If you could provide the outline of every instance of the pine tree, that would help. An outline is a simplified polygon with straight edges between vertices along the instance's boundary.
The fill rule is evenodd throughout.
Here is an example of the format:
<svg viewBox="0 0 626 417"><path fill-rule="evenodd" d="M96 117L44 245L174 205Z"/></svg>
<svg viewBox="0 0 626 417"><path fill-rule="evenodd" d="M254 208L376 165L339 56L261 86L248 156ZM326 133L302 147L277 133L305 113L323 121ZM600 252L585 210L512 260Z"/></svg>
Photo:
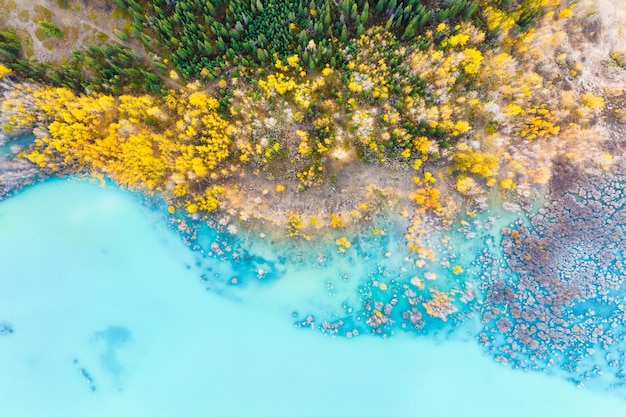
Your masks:
<svg viewBox="0 0 626 417"><path fill-rule="evenodd" d="M407 26L402 36L402 40L405 40L413 38L415 34L415 29L417 25L420 16L416 16L411 19L411 20Z"/></svg>
<svg viewBox="0 0 626 417"><path fill-rule="evenodd" d="M387 3L387 0L379 0L376 6L376 10L377 12L382 14L385 7Z"/></svg>
<svg viewBox="0 0 626 417"><path fill-rule="evenodd" d="M340 39L343 42L347 42L348 38L348 32L346 24L343 24L341 32Z"/></svg>
<svg viewBox="0 0 626 417"><path fill-rule="evenodd" d="M367 1L365 1L364 7L360 16L360 22L364 25L367 21L369 17L369 2Z"/></svg>

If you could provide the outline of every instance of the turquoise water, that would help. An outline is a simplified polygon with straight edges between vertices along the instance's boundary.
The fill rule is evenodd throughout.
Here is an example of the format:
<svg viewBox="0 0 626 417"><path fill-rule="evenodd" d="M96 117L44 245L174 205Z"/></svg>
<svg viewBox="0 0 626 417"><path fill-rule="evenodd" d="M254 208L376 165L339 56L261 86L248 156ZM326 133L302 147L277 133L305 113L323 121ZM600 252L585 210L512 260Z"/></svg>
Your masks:
<svg viewBox="0 0 626 417"><path fill-rule="evenodd" d="M293 312L321 311L337 305L361 283L355 277L389 261L381 251L369 254L369 265L339 258L316 274L301 266L283 265L280 274L270 262L267 282L244 278L263 265L263 260L232 265L208 257L199 262L197 253L189 250L161 217L139 202L135 196L111 186L104 187L84 181L56 179L33 187L0 204L0 324L14 331L0 336L0 415L7 416L321 416L553 416L626 415L626 402L614 393L580 389L565 380L542 373L522 372L498 364L484 354L472 337L466 342L459 334L444 341L402 333L387 339L366 335L348 339L294 327ZM234 273L243 278L240 286L234 287L199 279L209 265L212 274L228 280ZM353 277L344 281L338 278L345 271ZM329 277L337 277L329 288Z"/></svg>
<svg viewBox="0 0 626 417"><path fill-rule="evenodd" d="M22 150L26 147L30 145L35 139L33 135L25 135L7 142L3 144L2 138L0 138L0 156L5 155L12 155L17 153Z"/></svg>

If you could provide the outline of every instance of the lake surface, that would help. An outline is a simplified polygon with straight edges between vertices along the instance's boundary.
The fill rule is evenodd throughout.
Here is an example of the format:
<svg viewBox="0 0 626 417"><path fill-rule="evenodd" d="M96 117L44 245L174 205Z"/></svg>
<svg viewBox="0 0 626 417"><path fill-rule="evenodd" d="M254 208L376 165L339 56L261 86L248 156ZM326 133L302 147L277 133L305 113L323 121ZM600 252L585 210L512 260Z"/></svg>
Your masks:
<svg viewBox="0 0 626 417"><path fill-rule="evenodd" d="M301 270L286 264L280 278L238 286L228 291L219 286L209 291L197 264L198 254L187 248L161 215L150 210L134 195L116 188L73 179L56 179L30 188L0 204L0 328L6 331L0 337L0 416L39 416L247 416L368 416L481 417L626 415L626 401L613 393L579 388L562 378L536 372L525 372L497 364L484 353L472 337L453 336L447 339L401 333L387 339L364 334L350 339L294 327L293 312L324 308L327 277L323 274L301 274ZM215 275L250 274L251 264L231 265L207 258ZM371 257L372 264L382 260Z"/></svg>

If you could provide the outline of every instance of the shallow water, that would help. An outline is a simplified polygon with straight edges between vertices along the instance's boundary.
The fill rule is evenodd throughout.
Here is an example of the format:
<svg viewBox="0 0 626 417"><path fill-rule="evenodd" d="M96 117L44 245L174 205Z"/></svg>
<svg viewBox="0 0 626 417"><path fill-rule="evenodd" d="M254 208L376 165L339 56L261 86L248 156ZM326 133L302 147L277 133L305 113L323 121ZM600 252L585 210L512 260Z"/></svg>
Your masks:
<svg viewBox="0 0 626 417"><path fill-rule="evenodd" d="M24 135L4 143L0 137L0 156L5 155L12 155L18 153L33 142L35 138L34 135Z"/></svg>
<svg viewBox="0 0 626 417"><path fill-rule="evenodd" d="M224 294L207 290L195 265L197 258L166 225L164 219L147 209L130 193L77 180L52 180L27 190L0 204L0 324L10 327L14 333L0 335L0 415L7 416L306 416L553 416L626 415L626 401L612 394L576 388L565 380L540 373L519 372L497 364L472 341L464 342L459 337L442 342L401 333L387 340L367 335L347 340L293 327L292 311L320 310L328 303L327 274L302 275L302 270L285 265L280 279L246 285ZM214 273L245 275L250 265L236 265L237 271L212 259ZM372 264L385 261L372 256Z"/></svg>

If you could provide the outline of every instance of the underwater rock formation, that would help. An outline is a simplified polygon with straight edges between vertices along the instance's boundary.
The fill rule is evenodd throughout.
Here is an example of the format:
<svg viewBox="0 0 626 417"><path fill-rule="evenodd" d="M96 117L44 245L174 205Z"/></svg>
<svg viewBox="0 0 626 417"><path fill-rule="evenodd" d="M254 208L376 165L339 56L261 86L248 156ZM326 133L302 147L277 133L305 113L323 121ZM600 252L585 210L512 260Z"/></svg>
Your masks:
<svg viewBox="0 0 626 417"><path fill-rule="evenodd" d="M624 277L624 251L626 247L626 202L623 189L626 184L626 168L621 164L616 164L611 171L598 176L582 173L565 160L556 162L547 201L537 214L530 216L530 226L519 220L503 231L502 250L509 268L506 273L482 274L488 280L485 304L482 317L485 327L478 340L504 361L522 367L541 368L556 364L567 370L578 371L583 358L593 355L599 350L607 351L612 347L620 344L626 335L623 323L626 318L623 291Z"/></svg>

